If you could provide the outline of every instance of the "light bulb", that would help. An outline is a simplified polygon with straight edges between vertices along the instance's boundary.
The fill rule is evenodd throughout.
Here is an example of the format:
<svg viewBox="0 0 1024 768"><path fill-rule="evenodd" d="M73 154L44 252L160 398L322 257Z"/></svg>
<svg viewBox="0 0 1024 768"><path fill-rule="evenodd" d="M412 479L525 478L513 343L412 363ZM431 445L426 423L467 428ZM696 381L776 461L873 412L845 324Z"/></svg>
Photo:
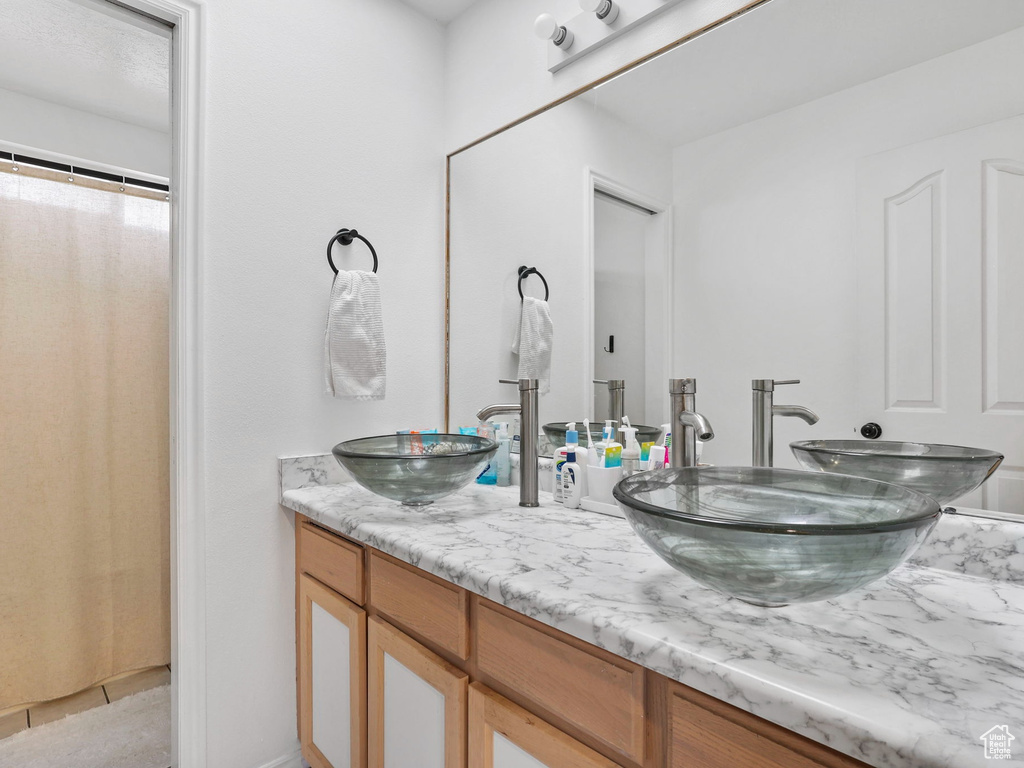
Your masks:
<svg viewBox="0 0 1024 768"><path fill-rule="evenodd" d="M545 40L551 40L558 47L562 49L567 49L572 45L573 35L571 31L563 25L559 25L556 19L551 14L541 14L535 19L534 29L537 36Z"/></svg>
<svg viewBox="0 0 1024 768"><path fill-rule="evenodd" d="M614 22L618 15L619 11L619 7L611 0L579 0L579 5L583 11L596 14L597 18L607 24Z"/></svg>

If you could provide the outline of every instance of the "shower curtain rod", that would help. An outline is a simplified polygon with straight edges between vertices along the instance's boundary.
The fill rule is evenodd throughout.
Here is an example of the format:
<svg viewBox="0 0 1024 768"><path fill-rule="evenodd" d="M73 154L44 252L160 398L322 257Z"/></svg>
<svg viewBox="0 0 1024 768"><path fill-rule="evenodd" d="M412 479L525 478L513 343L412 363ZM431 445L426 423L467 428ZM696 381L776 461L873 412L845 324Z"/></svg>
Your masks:
<svg viewBox="0 0 1024 768"><path fill-rule="evenodd" d="M167 192L171 191L169 185L128 176L101 171L82 166L58 162L7 151L0 150L0 159L32 166L69 173L127 185Z"/></svg>

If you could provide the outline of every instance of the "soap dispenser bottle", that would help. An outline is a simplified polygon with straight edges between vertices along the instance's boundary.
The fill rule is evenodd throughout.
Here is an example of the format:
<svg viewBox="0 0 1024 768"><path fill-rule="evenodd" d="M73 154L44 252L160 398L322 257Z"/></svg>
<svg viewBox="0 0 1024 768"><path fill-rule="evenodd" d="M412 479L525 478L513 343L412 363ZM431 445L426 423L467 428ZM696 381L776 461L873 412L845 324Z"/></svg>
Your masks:
<svg viewBox="0 0 1024 768"><path fill-rule="evenodd" d="M629 426L619 428L623 435L623 449L621 455L622 461L623 475L627 477L640 471L640 466L641 450L636 438L637 429Z"/></svg>

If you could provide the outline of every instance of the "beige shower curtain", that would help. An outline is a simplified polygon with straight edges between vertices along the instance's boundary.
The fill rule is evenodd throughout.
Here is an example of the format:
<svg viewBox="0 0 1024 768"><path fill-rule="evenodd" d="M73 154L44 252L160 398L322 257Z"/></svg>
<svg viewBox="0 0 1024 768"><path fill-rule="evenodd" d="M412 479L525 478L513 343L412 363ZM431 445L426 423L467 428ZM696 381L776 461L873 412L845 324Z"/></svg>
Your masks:
<svg viewBox="0 0 1024 768"><path fill-rule="evenodd" d="M169 280L168 204L163 193L118 191L118 185L29 168L0 160L0 709L65 696L124 671L169 663L169 595L168 308Z"/></svg>

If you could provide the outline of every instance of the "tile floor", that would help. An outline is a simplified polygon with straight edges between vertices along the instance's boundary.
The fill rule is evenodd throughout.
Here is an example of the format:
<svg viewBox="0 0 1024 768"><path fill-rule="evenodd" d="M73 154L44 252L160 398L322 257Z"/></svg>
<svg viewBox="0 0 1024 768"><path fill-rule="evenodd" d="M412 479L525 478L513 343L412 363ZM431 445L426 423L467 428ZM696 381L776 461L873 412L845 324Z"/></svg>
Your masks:
<svg viewBox="0 0 1024 768"><path fill-rule="evenodd" d="M0 715L0 741L27 728L35 727L118 700L136 693L170 683L171 675L169 666L161 666L133 672L111 679L99 685L64 698L37 704Z"/></svg>

